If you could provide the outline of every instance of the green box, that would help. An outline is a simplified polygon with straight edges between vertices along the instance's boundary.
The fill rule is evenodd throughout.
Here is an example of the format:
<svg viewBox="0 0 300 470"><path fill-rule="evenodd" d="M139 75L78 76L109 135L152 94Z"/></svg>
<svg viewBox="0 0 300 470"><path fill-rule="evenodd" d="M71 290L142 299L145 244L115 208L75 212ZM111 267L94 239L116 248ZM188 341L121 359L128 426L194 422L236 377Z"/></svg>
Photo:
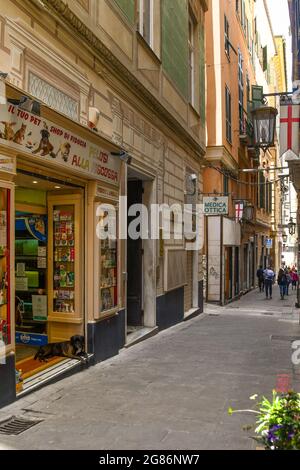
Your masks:
<svg viewBox="0 0 300 470"><path fill-rule="evenodd" d="M25 271L25 274L28 279L28 287L31 288L38 288L39 286L39 272L35 271Z"/></svg>
<svg viewBox="0 0 300 470"><path fill-rule="evenodd" d="M18 255L21 256L23 255L23 241L21 240L15 240L15 255L18 256Z"/></svg>
<svg viewBox="0 0 300 470"><path fill-rule="evenodd" d="M38 252L38 240L23 240L23 255L26 256L37 256Z"/></svg>

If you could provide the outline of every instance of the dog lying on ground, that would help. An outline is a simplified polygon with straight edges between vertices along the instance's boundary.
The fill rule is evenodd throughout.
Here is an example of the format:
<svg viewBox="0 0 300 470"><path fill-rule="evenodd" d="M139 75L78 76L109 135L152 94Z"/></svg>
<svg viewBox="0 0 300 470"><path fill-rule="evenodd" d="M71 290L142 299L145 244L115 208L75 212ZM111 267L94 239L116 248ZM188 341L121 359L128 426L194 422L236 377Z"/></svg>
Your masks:
<svg viewBox="0 0 300 470"><path fill-rule="evenodd" d="M70 338L70 341L63 342L57 343L50 343L47 345L40 347L35 356L34 359L43 362L47 362L47 359L56 356L66 357L79 360L85 363L88 361L88 356L85 351L84 341L84 337L80 335L75 335Z"/></svg>

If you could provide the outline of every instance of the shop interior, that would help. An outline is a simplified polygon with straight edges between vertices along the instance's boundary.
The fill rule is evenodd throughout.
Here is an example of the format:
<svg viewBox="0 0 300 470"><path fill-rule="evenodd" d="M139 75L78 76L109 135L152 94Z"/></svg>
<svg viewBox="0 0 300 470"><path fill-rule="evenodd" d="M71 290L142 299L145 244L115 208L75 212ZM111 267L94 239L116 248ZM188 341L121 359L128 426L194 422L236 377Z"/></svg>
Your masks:
<svg viewBox="0 0 300 470"><path fill-rule="evenodd" d="M83 194L82 188L59 180L55 178L38 175L20 169L17 174L15 196L15 306L16 328L16 369L24 380L63 360L61 357L50 357L45 363L35 359L35 355L40 346L47 345L51 340L49 333L49 310L59 315L73 314L75 298L75 258L78 254L75 250L75 206L69 203L70 194L79 193ZM55 205L49 203L52 196L59 197L59 204ZM53 264L50 272L49 262ZM48 278L51 271L52 279ZM69 204L64 204L67 198Z"/></svg>

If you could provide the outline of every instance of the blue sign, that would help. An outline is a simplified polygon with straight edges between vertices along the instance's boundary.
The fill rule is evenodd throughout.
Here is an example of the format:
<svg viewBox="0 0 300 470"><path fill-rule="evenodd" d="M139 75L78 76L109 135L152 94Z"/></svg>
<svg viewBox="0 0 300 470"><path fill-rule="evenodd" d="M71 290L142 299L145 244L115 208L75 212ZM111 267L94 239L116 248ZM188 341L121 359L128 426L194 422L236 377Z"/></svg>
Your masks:
<svg viewBox="0 0 300 470"><path fill-rule="evenodd" d="M16 332L16 343L19 344L34 346L38 346L36 347L47 345L48 343L48 336L46 335L33 333L23 332Z"/></svg>
<svg viewBox="0 0 300 470"><path fill-rule="evenodd" d="M267 238L265 244L266 248L267 248L271 249L273 245L273 240L269 238Z"/></svg>

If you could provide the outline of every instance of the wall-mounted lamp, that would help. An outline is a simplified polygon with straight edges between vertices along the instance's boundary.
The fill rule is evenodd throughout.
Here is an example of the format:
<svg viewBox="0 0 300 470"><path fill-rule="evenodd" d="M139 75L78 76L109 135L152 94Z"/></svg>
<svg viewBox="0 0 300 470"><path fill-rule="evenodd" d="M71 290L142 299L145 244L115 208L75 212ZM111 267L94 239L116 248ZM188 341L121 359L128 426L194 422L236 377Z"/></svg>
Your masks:
<svg viewBox="0 0 300 470"><path fill-rule="evenodd" d="M288 227L289 233L290 235L294 235L296 231L296 223L294 222L292 217L290 217L290 222L289 220Z"/></svg>
<svg viewBox="0 0 300 470"><path fill-rule="evenodd" d="M268 148L274 146L274 140L276 124L276 117L278 114L278 110L275 108L266 106L262 106L251 111L253 120L254 134L254 146L257 148L261 148L265 153Z"/></svg>
<svg viewBox="0 0 300 470"><path fill-rule="evenodd" d="M111 155L119 157L120 159L129 165L130 165L132 160L132 156L131 156L125 151L122 151L118 152L111 152L110 151Z"/></svg>

